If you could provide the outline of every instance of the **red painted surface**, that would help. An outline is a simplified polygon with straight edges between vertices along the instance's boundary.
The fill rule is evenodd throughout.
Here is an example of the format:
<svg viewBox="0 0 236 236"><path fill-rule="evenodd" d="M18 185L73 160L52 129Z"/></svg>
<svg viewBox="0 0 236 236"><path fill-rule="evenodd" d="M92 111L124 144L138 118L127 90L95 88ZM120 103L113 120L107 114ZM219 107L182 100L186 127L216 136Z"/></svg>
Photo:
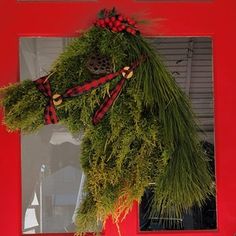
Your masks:
<svg viewBox="0 0 236 236"><path fill-rule="evenodd" d="M203 236L233 236L236 232L236 133L236 129L234 125L236 97L235 59L236 51L235 44L236 40L235 21L236 4L235 0L222 0L183 2L179 2L119 0L111 1L106 0L77 2L56 2L52 3L44 2L39 3L31 2L17 2L13 0L0 0L1 31L0 46L1 57L0 65L1 71L0 86L18 81L19 62L18 57L18 45L20 36L73 36L78 35L78 31L89 26L98 10L104 7L116 6L120 11L130 15L139 13L149 19L153 20L157 23L147 27L146 34L156 36L212 36L213 40L214 66L215 117L215 132L217 191L218 230L214 231L203 231L142 233L138 232L138 218L137 203L120 228L123 236L143 235L147 236L151 235L166 236L172 235ZM0 196L1 206L0 235L7 236L21 236L21 184L20 139L18 133L7 133L4 126L0 126L0 145L1 149L0 158ZM117 236L116 227L108 220L105 231L106 236ZM72 234L53 234L55 236ZM52 234L44 234L48 236Z"/></svg>

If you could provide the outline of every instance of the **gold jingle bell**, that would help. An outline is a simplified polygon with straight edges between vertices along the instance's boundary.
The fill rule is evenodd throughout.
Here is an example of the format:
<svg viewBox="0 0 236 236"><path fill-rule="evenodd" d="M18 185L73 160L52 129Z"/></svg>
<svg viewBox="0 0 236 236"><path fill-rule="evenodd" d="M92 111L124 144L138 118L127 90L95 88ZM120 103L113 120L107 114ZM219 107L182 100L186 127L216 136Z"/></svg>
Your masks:
<svg viewBox="0 0 236 236"><path fill-rule="evenodd" d="M123 68L124 72L122 72L122 76L127 79L130 79L133 75L133 71L129 69L131 68L128 66L127 66Z"/></svg>
<svg viewBox="0 0 236 236"><path fill-rule="evenodd" d="M53 102L55 106L57 106L61 104L62 103L62 99L60 94L54 94L52 98L53 98Z"/></svg>

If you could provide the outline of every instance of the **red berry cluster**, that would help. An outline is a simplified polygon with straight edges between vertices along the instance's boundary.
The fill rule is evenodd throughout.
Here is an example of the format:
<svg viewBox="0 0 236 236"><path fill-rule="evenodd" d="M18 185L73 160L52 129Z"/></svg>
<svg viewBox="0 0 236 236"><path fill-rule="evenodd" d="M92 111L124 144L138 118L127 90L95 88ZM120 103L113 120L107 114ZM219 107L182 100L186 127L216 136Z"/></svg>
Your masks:
<svg viewBox="0 0 236 236"><path fill-rule="evenodd" d="M121 15L117 15L113 16L107 16L103 18L99 18L95 23L96 26L104 28L107 28L114 32L120 32L125 31L133 35L135 35L139 32L136 27L136 22L132 19L128 17L125 17Z"/></svg>

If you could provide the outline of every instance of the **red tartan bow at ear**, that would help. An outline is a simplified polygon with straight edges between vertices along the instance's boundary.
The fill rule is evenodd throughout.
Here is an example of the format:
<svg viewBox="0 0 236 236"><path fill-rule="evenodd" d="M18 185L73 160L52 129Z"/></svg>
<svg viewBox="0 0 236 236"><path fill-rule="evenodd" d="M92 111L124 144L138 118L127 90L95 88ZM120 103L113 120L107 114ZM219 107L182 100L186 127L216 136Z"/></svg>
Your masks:
<svg viewBox="0 0 236 236"><path fill-rule="evenodd" d="M92 81L86 82L77 86L75 86L67 90L63 95L55 94L52 97L51 86L47 76L42 77L34 81L38 89L49 99L44 112L44 118L45 124L55 124L59 122L59 120L56 114L56 110L55 105L59 105L62 101L62 99L67 98L78 96L86 92L99 87L99 86L103 85L109 81L113 80L115 78L120 75L123 75L123 77L117 84L114 89L110 90L110 96L106 97L103 103L95 113L92 120L94 125L98 124L103 118L116 99L127 79L132 76L134 69L139 65L141 61L144 57L137 62L133 63L131 67L126 67L122 69L117 72L109 74L105 76Z"/></svg>

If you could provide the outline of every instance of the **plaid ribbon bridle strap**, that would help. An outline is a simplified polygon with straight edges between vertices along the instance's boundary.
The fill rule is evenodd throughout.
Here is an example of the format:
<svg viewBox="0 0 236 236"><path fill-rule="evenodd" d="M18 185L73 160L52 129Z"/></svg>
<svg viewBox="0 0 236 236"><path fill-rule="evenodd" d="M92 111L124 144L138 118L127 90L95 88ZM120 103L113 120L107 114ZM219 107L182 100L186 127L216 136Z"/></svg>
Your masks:
<svg viewBox="0 0 236 236"><path fill-rule="evenodd" d="M39 91L41 91L44 95L44 96L48 98L48 101L45 108L44 113L44 123L47 124L55 124L59 122L59 120L56 113L56 109L53 101L51 87L50 83L48 79L48 76L44 76L34 81Z"/></svg>
<svg viewBox="0 0 236 236"><path fill-rule="evenodd" d="M35 82L38 89L40 91L44 94L44 96L48 98L48 101L44 111L44 122L46 125L51 124L55 124L59 122L59 120L56 113L56 109L54 103L54 101L51 89L50 81L48 80L48 76L44 76L33 82ZM99 79L84 83L78 86L75 86L67 90L66 91L63 95L58 95L57 100L59 99L73 97L78 96L86 92L96 88L110 81L115 78L123 72L123 69L119 71L99 78Z"/></svg>
<svg viewBox="0 0 236 236"><path fill-rule="evenodd" d="M109 96L106 97L103 103L95 113L93 119L93 124L95 125L99 123L103 118L107 112L114 102L116 98L119 94L127 78L126 74L127 75L130 73L139 65L140 61L136 61L138 62L133 63L131 67L126 68L126 67L118 71L88 82L78 85L66 90L64 94L56 97L57 100L60 99L78 96L93 89L97 88L111 80L122 74L124 76L110 92ZM44 96L48 98L48 102L45 108L44 113L44 120L45 124L54 124L59 122L56 112L54 95L52 95L51 86L47 76L45 76L40 78L35 81L37 87L44 95Z"/></svg>
<svg viewBox="0 0 236 236"><path fill-rule="evenodd" d="M117 84L109 93L109 96L107 95L104 100L103 104L101 104L99 108L95 113L92 120L94 125L98 124L104 117L108 111L115 101L117 97L121 91L124 85L129 77L130 73L132 73L131 77L133 74L133 70L135 70L141 62L142 61L146 58L144 57L143 57L138 61L134 62L131 67L127 67L123 68L123 74L122 72L123 77Z"/></svg>

